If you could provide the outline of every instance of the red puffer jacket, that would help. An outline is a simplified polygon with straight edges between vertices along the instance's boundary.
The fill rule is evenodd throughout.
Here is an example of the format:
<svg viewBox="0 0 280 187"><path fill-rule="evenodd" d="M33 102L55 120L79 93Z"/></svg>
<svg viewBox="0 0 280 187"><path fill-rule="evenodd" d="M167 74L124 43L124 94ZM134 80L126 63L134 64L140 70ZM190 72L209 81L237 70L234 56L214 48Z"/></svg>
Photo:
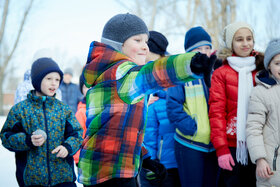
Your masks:
<svg viewBox="0 0 280 187"><path fill-rule="evenodd" d="M236 123L237 109L238 87L238 72L234 71L226 62L223 66L214 71L211 82L210 95L209 102L210 108L209 115L211 131L211 141L215 147L217 156L220 156L225 154L230 153L229 147L236 147ZM252 76L253 76L254 86L255 84L255 76L257 71L253 71Z"/></svg>

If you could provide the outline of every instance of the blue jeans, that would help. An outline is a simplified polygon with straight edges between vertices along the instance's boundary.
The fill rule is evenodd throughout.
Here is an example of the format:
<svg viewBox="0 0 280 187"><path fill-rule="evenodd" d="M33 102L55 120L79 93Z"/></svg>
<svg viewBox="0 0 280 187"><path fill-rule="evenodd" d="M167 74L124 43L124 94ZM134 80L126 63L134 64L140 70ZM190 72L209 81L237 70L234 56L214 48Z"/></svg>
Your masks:
<svg viewBox="0 0 280 187"><path fill-rule="evenodd" d="M217 179L218 165L217 158L215 152L207 153L195 150L187 147L175 141L175 154L178 165L179 174L182 187L216 187L217 185Z"/></svg>

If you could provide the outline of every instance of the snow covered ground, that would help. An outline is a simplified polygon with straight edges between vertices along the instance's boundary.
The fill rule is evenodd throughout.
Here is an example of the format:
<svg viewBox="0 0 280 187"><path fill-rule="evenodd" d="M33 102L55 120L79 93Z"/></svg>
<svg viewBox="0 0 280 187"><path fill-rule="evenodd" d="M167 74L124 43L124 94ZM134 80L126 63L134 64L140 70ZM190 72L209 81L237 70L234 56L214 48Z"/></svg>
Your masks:
<svg viewBox="0 0 280 187"><path fill-rule="evenodd" d="M6 186L13 187L17 187L18 185L16 181L15 170L16 172L15 162L15 158L14 153L9 151L5 148L2 146L2 142L0 139L0 186L3 187L8 187ZM6 119L6 116L0 116L0 131ZM82 185L78 183L77 184L78 187L82 187ZM75 170L76 171L77 171L76 167Z"/></svg>

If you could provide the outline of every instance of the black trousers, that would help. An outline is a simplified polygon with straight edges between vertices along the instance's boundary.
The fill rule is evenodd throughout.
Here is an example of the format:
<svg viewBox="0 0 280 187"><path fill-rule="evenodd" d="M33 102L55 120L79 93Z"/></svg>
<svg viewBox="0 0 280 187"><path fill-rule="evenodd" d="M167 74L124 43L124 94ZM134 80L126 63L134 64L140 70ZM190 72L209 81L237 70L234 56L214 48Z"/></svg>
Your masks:
<svg viewBox="0 0 280 187"><path fill-rule="evenodd" d="M219 168L219 179L218 186L221 187L255 187L256 185L256 167L251 161L249 155L248 156L248 165L244 166L237 162L236 157L236 148L230 148L231 154L234 160L235 164L232 171L226 170Z"/></svg>
<svg viewBox="0 0 280 187"><path fill-rule="evenodd" d="M93 185L87 186L89 185L84 185L84 187L138 187L136 178L115 178L111 179L102 183L96 184L97 185Z"/></svg>

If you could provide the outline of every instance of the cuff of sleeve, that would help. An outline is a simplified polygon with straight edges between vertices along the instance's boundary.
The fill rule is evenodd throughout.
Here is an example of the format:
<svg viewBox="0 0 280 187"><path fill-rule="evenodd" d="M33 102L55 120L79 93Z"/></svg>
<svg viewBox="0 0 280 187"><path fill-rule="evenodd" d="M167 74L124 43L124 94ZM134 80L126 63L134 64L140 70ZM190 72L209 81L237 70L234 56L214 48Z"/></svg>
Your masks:
<svg viewBox="0 0 280 187"><path fill-rule="evenodd" d="M217 149L216 148L216 153L217 157L227 154L230 154L230 150L229 150L228 146L223 146L221 147Z"/></svg>
<svg viewBox="0 0 280 187"><path fill-rule="evenodd" d="M31 135L27 134L26 136L26 140L25 141L28 147L29 146L30 148L34 148L37 146L34 146L31 140Z"/></svg>
<svg viewBox="0 0 280 187"><path fill-rule="evenodd" d="M186 70L188 75L189 75L195 79L202 79L203 78L203 74L199 74L199 75L196 74L191 71L190 64L186 66Z"/></svg>
<svg viewBox="0 0 280 187"><path fill-rule="evenodd" d="M68 155L72 155L72 150L71 146L67 143L62 143L61 145L65 147L67 150L68 151Z"/></svg>

